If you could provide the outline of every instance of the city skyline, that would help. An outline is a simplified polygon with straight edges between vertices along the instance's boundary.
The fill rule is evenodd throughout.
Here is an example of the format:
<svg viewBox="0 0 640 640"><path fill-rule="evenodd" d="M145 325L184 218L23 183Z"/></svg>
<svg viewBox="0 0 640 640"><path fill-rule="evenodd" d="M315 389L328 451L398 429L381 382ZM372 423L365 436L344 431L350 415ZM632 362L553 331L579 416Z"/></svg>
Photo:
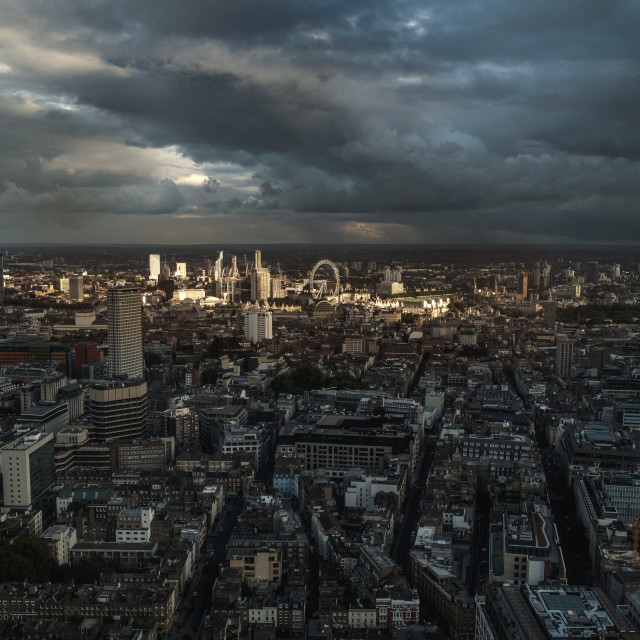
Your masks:
<svg viewBox="0 0 640 640"><path fill-rule="evenodd" d="M451 5L433 2L283 2L267 5L256 0L235 5L195 1L186 12L172 2L97 2L88 8L71 0L34 8L0 0L2 47L0 51L0 124L5 135L0 166L0 236L4 244L29 242L185 244L197 243L466 243L629 244L639 231L640 140L635 105L638 100L637 3L476 3L467 0Z"/></svg>

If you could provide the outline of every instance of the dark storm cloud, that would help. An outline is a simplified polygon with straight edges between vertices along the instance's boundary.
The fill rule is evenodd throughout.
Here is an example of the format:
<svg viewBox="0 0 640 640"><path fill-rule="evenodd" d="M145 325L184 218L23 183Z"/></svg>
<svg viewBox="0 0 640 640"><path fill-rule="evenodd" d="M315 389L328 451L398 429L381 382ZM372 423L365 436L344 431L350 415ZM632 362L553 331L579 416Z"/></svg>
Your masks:
<svg viewBox="0 0 640 640"><path fill-rule="evenodd" d="M21 5L5 0L0 7L0 123L6 135L0 160L0 213L172 214L187 222L215 214L236 215L248 226L281 219L293 241L304 236L319 216L331 221L325 233L348 239L380 237L386 231L418 239L438 232L456 241L462 231L490 239L629 240L628 233L604 222L608 217L627 230L636 228L640 150L638 4L631 1L460 2L292 0L97 2L72 1Z"/></svg>

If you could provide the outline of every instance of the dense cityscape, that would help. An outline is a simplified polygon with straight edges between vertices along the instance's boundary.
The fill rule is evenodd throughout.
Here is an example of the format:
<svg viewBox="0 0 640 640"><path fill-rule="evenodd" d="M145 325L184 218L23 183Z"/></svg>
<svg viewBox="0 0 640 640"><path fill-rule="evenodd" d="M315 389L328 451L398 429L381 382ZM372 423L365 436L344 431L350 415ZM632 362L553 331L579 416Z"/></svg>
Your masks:
<svg viewBox="0 0 640 640"><path fill-rule="evenodd" d="M543 640L557 638L640 638L640 251L627 247L350 245L180 246L13 246L0 247L0 470L3 488L0 524L0 637L14 639L112 640L365 639Z"/></svg>

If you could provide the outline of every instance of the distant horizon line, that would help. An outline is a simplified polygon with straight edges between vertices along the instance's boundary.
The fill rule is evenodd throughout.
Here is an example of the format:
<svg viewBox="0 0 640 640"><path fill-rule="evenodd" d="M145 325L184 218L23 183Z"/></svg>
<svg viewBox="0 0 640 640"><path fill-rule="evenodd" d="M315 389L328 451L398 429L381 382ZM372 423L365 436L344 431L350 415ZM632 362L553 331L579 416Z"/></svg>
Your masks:
<svg viewBox="0 0 640 640"><path fill-rule="evenodd" d="M377 242L368 243L358 242L264 242L260 243L232 242L215 243L211 242L199 243L112 243L108 242L100 243L52 242L8 242L0 244L0 250L12 247L168 247L209 247L213 246L252 247L256 248L265 247L304 246L330 247L335 246L342 247L346 246L375 247L395 246L402 247L441 247L446 248L459 247L463 248L512 247L518 247L533 248L538 247L561 248L619 248L640 249L640 242L631 244L598 242L580 243L542 243L538 242L532 243L523 242L509 243L487 243L469 242L407 243L389 242L385 243Z"/></svg>

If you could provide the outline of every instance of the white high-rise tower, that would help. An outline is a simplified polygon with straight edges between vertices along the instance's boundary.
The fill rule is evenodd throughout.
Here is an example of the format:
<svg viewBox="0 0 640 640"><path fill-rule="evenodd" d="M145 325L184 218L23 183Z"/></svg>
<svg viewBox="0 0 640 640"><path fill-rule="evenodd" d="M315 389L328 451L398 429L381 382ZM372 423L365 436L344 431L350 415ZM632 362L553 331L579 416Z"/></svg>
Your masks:
<svg viewBox="0 0 640 640"><path fill-rule="evenodd" d="M272 329L272 312L261 310L251 310L246 313L244 320L245 336L250 342L255 343L264 340L269 340L273 338Z"/></svg>
<svg viewBox="0 0 640 640"><path fill-rule="evenodd" d="M160 254L149 254L149 279L158 281L159 277L161 265L160 260Z"/></svg>
<svg viewBox="0 0 640 640"><path fill-rule="evenodd" d="M109 376L126 375L133 377L143 377L144 371L144 365L142 339L142 309L140 291L134 287L118 287L107 290L108 337L109 351Z"/></svg>

